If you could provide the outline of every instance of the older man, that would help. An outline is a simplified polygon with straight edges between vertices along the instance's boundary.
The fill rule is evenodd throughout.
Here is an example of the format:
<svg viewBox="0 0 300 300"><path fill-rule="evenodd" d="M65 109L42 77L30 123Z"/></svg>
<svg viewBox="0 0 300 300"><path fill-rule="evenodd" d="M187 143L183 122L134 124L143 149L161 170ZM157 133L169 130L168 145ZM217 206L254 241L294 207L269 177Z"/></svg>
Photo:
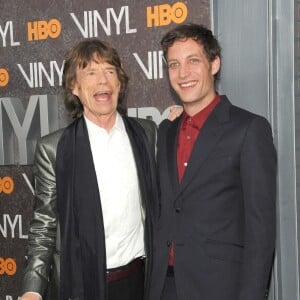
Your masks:
<svg viewBox="0 0 300 300"><path fill-rule="evenodd" d="M144 290L149 288L146 279L152 262L152 221L155 208L153 204L157 199L155 171L155 162L156 126L152 121L130 118L123 115L122 102L128 79L121 65L121 61L115 49L106 43L95 39L80 42L68 52L64 66L63 83L66 107L75 121L67 127L42 138L37 145L33 169L35 178L34 216L30 226L29 243L29 260L24 279L22 300L40 299L45 296L47 288L52 287L52 299L108 300L143 300Z"/></svg>

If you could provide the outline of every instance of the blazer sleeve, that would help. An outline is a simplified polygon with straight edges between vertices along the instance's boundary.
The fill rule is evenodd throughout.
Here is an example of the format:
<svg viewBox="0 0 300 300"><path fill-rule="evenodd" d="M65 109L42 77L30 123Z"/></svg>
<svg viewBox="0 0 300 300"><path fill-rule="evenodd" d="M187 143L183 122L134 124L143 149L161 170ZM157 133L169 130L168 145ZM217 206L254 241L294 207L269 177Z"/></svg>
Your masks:
<svg viewBox="0 0 300 300"><path fill-rule="evenodd" d="M277 164L276 151L274 147L271 128L268 122L263 117L256 116L250 123L244 140L240 159L241 159L240 169L241 175L241 181L244 199L244 254L242 264L241 288L239 294L239 300L264 300L270 276L275 246L275 230L276 226L275 217L276 213L275 209L276 197L276 170Z"/></svg>
<svg viewBox="0 0 300 300"><path fill-rule="evenodd" d="M47 287L53 258L53 252L55 251L57 226L56 197L55 165L56 141L57 135L51 137L47 137L37 142L33 168L35 187L35 192L33 212L33 217L31 221L28 239L28 263L25 271L22 288L22 293L29 291L38 293L43 296Z"/></svg>

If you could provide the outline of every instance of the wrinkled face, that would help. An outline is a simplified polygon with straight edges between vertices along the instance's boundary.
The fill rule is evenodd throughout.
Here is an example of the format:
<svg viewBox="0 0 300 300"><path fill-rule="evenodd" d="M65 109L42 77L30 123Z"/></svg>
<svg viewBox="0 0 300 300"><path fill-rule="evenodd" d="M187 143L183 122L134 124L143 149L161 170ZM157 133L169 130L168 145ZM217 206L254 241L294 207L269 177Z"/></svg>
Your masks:
<svg viewBox="0 0 300 300"><path fill-rule="evenodd" d="M72 91L74 95L78 96L83 106L85 115L88 119L97 124L99 119L105 117L110 117L117 114L118 99L120 88L120 82L117 74L116 67L100 59L94 59L84 69L77 67L76 74L76 79Z"/></svg>
<svg viewBox="0 0 300 300"><path fill-rule="evenodd" d="M196 113L205 107L214 99L215 95L214 76L218 71L220 67L220 60L218 56L213 62L209 62L206 56L202 45L201 45L196 41L190 38L187 39L175 41L173 45L168 49L167 60L169 78L171 85L180 98L185 108L191 110L190 113Z"/></svg>

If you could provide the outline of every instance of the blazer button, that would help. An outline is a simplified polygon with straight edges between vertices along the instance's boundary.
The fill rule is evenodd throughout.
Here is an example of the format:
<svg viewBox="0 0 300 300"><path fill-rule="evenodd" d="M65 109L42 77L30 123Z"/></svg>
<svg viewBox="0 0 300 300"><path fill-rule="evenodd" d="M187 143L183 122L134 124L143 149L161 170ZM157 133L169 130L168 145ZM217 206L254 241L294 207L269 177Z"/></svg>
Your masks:
<svg viewBox="0 0 300 300"><path fill-rule="evenodd" d="M177 208L175 209L176 213L180 213L181 212L181 208Z"/></svg>

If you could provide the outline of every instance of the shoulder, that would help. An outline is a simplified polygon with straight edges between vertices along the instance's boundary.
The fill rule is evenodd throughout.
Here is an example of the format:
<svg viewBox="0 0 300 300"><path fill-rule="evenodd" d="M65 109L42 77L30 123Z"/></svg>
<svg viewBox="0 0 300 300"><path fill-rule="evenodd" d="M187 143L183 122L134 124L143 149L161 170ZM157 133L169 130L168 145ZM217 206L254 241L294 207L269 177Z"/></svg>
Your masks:
<svg viewBox="0 0 300 300"><path fill-rule="evenodd" d="M145 137L148 142L150 146L154 151L154 153L156 152L157 132L157 128L156 124L152 120L135 118L133 117L124 117L124 119L125 123L130 124L135 130L137 134L138 132L141 136L145 136Z"/></svg>
<svg viewBox="0 0 300 300"><path fill-rule="evenodd" d="M151 120L147 119L143 119L135 118L134 119L133 117L129 119L133 119L131 120L135 121L142 126L145 131L155 132L157 129L156 123Z"/></svg>
<svg viewBox="0 0 300 300"><path fill-rule="evenodd" d="M225 111L225 115L227 114L226 111L228 111L228 115L230 119L234 124L238 124L243 128L247 127L251 127L253 124L257 124L258 126L269 127L270 127L269 121L263 116L260 115L243 108L242 108L231 103L226 96L222 96L221 100L220 105L217 106L217 112L219 109L219 115L224 116L223 112Z"/></svg>
<svg viewBox="0 0 300 300"><path fill-rule="evenodd" d="M266 117L263 116L249 111L245 109L232 105L231 110L231 116L233 120L237 120L241 123L243 123L249 128L271 128L271 126L269 122Z"/></svg>
<svg viewBox="0 0 300 300"><path fill-rule="evenodd" d="M267 118L261 115L254 113L250 111L234 105L230 105L230 119L232 126L231 125L232 132L238 133L242 136L245 143L249 142L253 144L255 140L255 144L259 143L264 144L269 143L273 147L274 142L273 141L273 134L271 125Z"/></svg>
<svg viewBox="0 0 300 300"><path fill-rule="evenodd" d="M62 128L55 131L40 138L38 141L39 144L50 145L57 145L57 144L65 129L66 128Z"/></svg>
<svg viewBox="0 0 300 300"><path fill-rule="evenodd" d="M53 132L38 139L37 142L35 152L35 160L34 158L35 163L37 163L45 160L49 160L53 163L54 163L56 156L57 146L60 139L64 131L64 129L60 129L58 130Z"/></svg>
<svg viewBox="0 0 300 300"><path fill-rule="evenodd" d="M36 153L40 152L41 151L51 152L52 153L53 151L55 156L56 152L56 151L58 143L65 129L63 128L62 128L42 137L39 139L38 139L36 147Z"/></svg>
<svg viewBox="0 0 300 300"><path fill-rule="evenodd" d="M126 121L128 122L133 126L137 128L141 128L146 134L148 138L152 136L156 136L157 128L157 127L156 123L151 120L147 119L143 119L132 117L125 117L125 123Z"/></svg>
<svg viewBox="0 0 300 300"><path fill-rule="evenodd" d="M38 141L37 146L41 145L43 146L57 148L58 144L63 140L64 140L65 136L72 134L72 132L76 127L81 119L80 117L72 122L66 127L61 128L40 138Z"/></svg>

